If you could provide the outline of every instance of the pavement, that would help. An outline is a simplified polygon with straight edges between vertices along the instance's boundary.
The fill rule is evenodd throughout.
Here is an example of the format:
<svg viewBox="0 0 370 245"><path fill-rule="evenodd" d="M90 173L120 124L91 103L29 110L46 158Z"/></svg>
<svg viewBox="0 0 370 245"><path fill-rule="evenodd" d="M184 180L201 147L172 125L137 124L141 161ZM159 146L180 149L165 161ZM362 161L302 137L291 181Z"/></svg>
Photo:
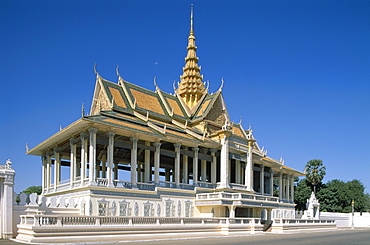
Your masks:
<svg viewBox="0 0 370 245"><path fill-rule="evenodd" d="M84 243L73 243L73 244L77 245L110 244L115 245L120 244L125 245L129 244L140 245L170 245L174 244L179 245L191 244L202 245L243 245L248 244L291 245L325 244L326 245L349 245L370 245L370 229L361 229L358 228L354 229L347 229L306 231L293 232L280 234L272 233L264 233L233 236L223 236L201 237L174 238L170 239L137 240L113 242L108 242L100 241ZM13 240L0 240L0 245L18 245L25 244ZM35 243L27 243L30 244L37 244ZM72 245L72 243L67 244Z"/></svg>

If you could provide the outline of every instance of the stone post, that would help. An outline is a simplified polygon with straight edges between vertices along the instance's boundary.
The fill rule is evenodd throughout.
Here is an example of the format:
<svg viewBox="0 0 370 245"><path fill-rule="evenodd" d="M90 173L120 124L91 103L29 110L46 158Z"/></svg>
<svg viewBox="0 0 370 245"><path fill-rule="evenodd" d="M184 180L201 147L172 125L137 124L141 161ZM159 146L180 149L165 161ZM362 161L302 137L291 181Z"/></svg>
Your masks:
<svg viewBox="0 0 370 245"><path fill-rule="evenodd" d="M280 171L279 176L279 196L280 202L282 201L283 197L283 187L282 178L282 174Z"/></svg>
<svg viewBox="0 0 370 245"><path fill-rule="evenodd" d="M47 184L46 185L47 181L47 158L45 154L43 154L41 158L42 160L42 194L44 194L46 192Z"/></svg>
<svg viewBox="0 0 370 245"><path fill-rule="evenodd" d="M61 150L57 147L55 147L54 150L54 159L55 157L54 164L54 191L56 191L60 181L60 155L59 150Z"/></svg>
<svg viewBox="0 0 370 245"><path fill-rule="evenodd" d="M152 171L150 164L150 150L145 149L145 153L144 166L145 164L144 172L145 176L144 181L147 183L151 181L151 177ZM146 146L150 146L150 142L146 141L145 144Z"/></svg>
<svg viewBox="0 0 370 245"><path fill-rule="evenodd" d="M194 154L193 161L193 185L196 186L198 185L198 156L199 148L197 147L193 147L192 149Z"/></svg>
<svg viewBox="0 0 370 245"><path fill-rule="evenodd" d="M247 161L245 169L245 185L247 186L247 190L250 191L254 191L253 188L253 155L252 151L253 147L253 141L249 141L248 144L248 148Z"/></svg>
<svg viewBox="0 0 370 245"><path fill-rule="evenodd" d="M89 128L90 137L89 152L89 184L91 185L95 185L95 178L96 160L96 134L98 130L99 129L93 128Z"/></svg>
<svg viewBox="0 0 370 245"><path fill-rule="evenodd" d="M225 132L220 135L221 145L221 152L220 161L221 159L220 167L221 165L220 174L221 172L220 181L220 186L217 188L229 188L229 163L230 165L229 156L229 151L228 136L229 136L227 132Z"/></svg>
<svg viewBox="0 0 370 245"><path fill-rule="evenodd" d="M186 184L188 184L188 156L184 154L183 157L183 182ZM184 150L187 150L187 147L184 147Z"/></svg>
<svg viewBox="0 0 370 245"><path fill-rule="evenodd" d="M81 186L83 186L85 178L86 178L87 162L87 151L88 153L87 145L88 133L86 132L82 132L80 136L81 140Z"/></svg>
<svg viewBox="0 0 370 245"><path fill-rule="evenodd" d="M14 196L13 198L14 192L14 181L15 171L11 167L12 162L8 159L6 162L6 165L1 165L0 172L0 188L0 193L2 193L2 199L0 203L1 205L1 209L0 224L2 225L2 229L0 229L1 235L0 233L2 239L8 239L13 237L13 204Z"/></svg>
<svg viewBox="0 0 370 245"><path fill-rule="evenodd" d="M130 140L132 142L131 157L131 180L132 188L137 188L137 169L136 171L137 165L137 148L138 138L134 137L131 137Z"/></svg>
<svg viewBox="0 0 370 245"><path fill-rule="evenodd" d="M70 149L71 147L70 156L70 187L72 190L74 182L75 178L76 166L76 147L75 140L76 139L72 138L70 140Z"/></svg>
<svg viewBox="0 0 370 245"><path fill-rule="evenodd" d="M240 181L241 167L240 160L235 160L235 183L240 184L240 183L241 179Z"/></svg>
<svg viewBox="0 0 370 245"><path fill-rule="evenodd" d="M212 162L211 167L211 180L212 184L216 184L217 178L217 159L216 155L217 149L211 149Z"/></svg>
<svg viewBox="0 0 370 245"><path fill-rule="evenodd" d="M107 156L108 165L107 167L107 171L108 187L113 187L113 171L114 151L114 139L115 133L111 132L107 132L107 134L109 142Z"/></svg>
<svg viewBox="0 0 370 245"><path fill-rule="evenodd" d="M260 193L263 195L265 191L264 188L264 165L261 164L260 179Z"/></svg>
<svg viewBox="0 0 370 245"><path fill-rule="evenodd" d="M154 160L154 181L155 185L159 185L159 176L160 158L160 149L161 143L158 142L154 142L153 145L155 147Z"/></svg>
<svg viewBox="0 0 370 245"><path fill-rule="evenodd" d="M180 186L180 160L181 154L180 147L181 149L181 144L175 143L177 144L174 144L176 156L175 157L175 183L177 188L181 187Z"/></svg>
<svg viewBox="0 0 370 245"><path fill-rule="evenodd" d="M273 169L271 169L270 176L270 192L271 196L273 196L273 192L274 182L274 173Z"/></svg>

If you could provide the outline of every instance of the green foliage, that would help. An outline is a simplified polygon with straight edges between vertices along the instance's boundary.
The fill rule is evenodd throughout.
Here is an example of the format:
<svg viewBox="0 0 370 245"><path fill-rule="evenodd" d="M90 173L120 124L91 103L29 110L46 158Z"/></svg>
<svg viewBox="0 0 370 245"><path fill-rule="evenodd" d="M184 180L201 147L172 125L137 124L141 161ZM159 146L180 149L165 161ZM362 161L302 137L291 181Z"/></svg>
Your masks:
<svg viewBox="0 0 370 245"><path fill-rule="evenodd" d="M368 212L370 212L370 194L366 193L365 196L366 203L365 207L365 211Z"/></svg>
<svg viewBox="0 0 370 245"><path fill-rule="evenodd" d="M306 208L306 203L308 198L309 200L312 191L311 190L310 183L306 180L308 179L304 178L299 181L295 188L294 195L294 201L296 204L296 210L305 210Z"/></svg>
<svg viewBox="0 0 370 245"><path fill-rule="evenodd" d="M317 159L313 159L313 160L308 161L305 167L305 171L307 180L314 186L314 191L316 194L316 187L323 179L326 173L326 171L325 173L326 168L323 164L322 160Z"/></svg>
<svg viewBox="0 0 370 245"><path fill-rule="evenodd" d="M295 185L294 197L294 201L296 205L295 209L298 210L305 210L306 208L307 199L309 199L311 195L312 191L312 185L306 178L299 180L296 186ZM325 186L321 183L320 182L317 186L317 189L320 190Z"/></svg>
<svg viewBox="0 0 370 245"><path fill-rule="evenodd" d="M351 181L346 182L336 179L334 179L325 184L321 184L321 183L317 185L317 192L316 196L319 201L320 205L320 210L324 212L341 212L346 213L351 212L352 208L352 199L355 203L354 208L355 212L362 212L366 211L369 206L370 208L370 198L369 194L365 194L365 188L361 182L355 179ZM306 209L306 202L309 198L311 194L311 183L306 179L301 179L296 187L294 200L296 204L296 210L302 210Z"/></svg>
<svg viewBox="0 0 370 245"><path fill-rule="evenodd" d="M28 187L26 190L22 191L23 193L28 194L36 193L36 194L40 195L42 191L42 187L40 186L30 186L32 187Z"/></svg>

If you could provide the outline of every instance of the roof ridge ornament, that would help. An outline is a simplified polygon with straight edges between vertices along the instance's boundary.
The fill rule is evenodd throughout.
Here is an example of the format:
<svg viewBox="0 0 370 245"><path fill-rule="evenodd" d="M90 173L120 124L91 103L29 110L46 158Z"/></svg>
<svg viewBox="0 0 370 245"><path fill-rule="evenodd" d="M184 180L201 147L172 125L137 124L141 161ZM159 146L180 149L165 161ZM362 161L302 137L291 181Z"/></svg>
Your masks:
<svg viewBox="0 0 370 245"><path fill-rule="evenodd" d="M224 80L225 79L221 78L221 84L219 89L217 90L220 91L223 89L224 84Z"/></svg>
<svg viewBox="0 0 370 245"><path fill-rule="evenodd" d="M97 69L97 65L95 61L94 66L94 73L96 74L96 78L99 78L100 76L99 72L98 74L96 67Z"/></svg>
<svg viewBox="0 0 370 245"><path fill-rule="evenodd" d="M119 67L117 64L116 70L116 74L119 79L122 78L119 72Z"/></svg>
<svg viewBox="0 0 370 245"><path fill-rule="evenodd" d="M154 82L153 80L156 91L160 90L159 89L159 88L156 82L156 76L154 76Z"/></svg>

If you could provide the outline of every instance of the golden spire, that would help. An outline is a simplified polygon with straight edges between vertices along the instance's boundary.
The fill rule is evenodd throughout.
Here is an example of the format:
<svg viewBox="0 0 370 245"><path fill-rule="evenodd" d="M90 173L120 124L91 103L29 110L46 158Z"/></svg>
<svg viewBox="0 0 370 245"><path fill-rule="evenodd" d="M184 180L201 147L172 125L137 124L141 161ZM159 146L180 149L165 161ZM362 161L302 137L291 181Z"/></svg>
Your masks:
<svg viewBox="0 0 370 245"><path fill-rule="evenodd" d="M202 97L206 90L202 81L202 77L200 74L200 68L198 65L198 58L196 54L197 47L195 45L195 39L193 25L193 5L191 5L190 28L190 33L188 38L187 55L185 59L185 67L183 67L183 75L180 76L180 82L178 86L177 93L184 101L186 105L188 105L191 110L195 106Z"/></svg>

